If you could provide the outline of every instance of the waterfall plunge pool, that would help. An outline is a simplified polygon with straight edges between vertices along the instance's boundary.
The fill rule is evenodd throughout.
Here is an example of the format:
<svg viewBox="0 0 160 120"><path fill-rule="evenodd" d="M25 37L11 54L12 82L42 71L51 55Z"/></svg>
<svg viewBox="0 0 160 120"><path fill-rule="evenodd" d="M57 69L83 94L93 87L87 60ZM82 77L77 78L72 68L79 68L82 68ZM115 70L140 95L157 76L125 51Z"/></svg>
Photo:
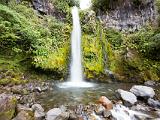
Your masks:
<svg viewBox="0 0 160 120"><path fill-rule="evenodd" d="M115 100L116 98L115 91L118 89L129 90L132 86L134 84L126 83L114 83L110 84L104 83L87 83L90 85L94 85L94 87L73 87L68 87L67 84L71 84L69 82L67 83L66 81L66 85L63 83L53 83L53 90L51 90L46 93L45 92L38 96L37 95L37 100L41 103L44 108L48 110L50 108L52 108L63 105L68 105L68 106L72 105L83 104L93 103L97 103L97 101L101 96L105 96L112 100ZM78 84L77 82L78 86L81 86ZM51 82L50 84L52 84Z"/></svg>
<svg viewBox="0 0 160 120"><path fill-rule="evenodd" d="M89 104L89 109L91 109L92 105L97 105L98 101L101 96L105 96L110 99L113 103L115 103L119 102L120 98L119 100L116 95L116 90L121 89L128 91L130 90L133 85L137 85L134 83L90 83L95 86L91 87L79 87L79 84L78 87L71 87L70 85L66 87L66 84L70 84L71 83L67 82L65 84L60 82L50 82L52 89L48 90L47 92L43 92L38 95L36 95L36 101L42 105L45 110L46 111L50 110L50 109L59 107L64 106L69 110L74 109L82 105L83 106L88 106ZM123 116L127 115L129 118L130 118L135 115L142 116L157 118L157 111L151 107L147 105L147 103L143 101L139 101L136 106L132 106L133 108L134 109L134 107L138 109L139 110L134 111L134 110L129 110L131 109L124 106L118 106L120 105L114 106L112 112L116 117ZM160 99L160 87L158 86L156 87L154 87L156 94L157 99ZM129 120L136 120L138 119L126 119ZM123 114L126 113L126 109L127 110L127 114ZM128 116L128 112L131 116L130 115ZM122 120L124 119L119 119Z"/></svg>

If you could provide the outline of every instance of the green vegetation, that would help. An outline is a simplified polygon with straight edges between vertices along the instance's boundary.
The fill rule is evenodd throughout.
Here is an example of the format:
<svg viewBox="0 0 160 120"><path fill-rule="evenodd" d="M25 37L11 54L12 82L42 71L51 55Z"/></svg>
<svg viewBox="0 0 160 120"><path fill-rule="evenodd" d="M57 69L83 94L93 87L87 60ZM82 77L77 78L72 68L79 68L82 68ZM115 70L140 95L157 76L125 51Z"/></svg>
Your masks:
<svg viewBox="0 0 160 120"><path fill-rule="evenodd" d="M138 80L159 80L160 78L159 73L160 73L159 69L160 61L159 56L160 54L157 52L160 50L159 47L159 41L158 37L159 33L151 27L147 27L137 32L132 34L126 35L123 38L123 43L119 49L117 50L113 50L116 49L112 45L111 54L109 54L109 60L112 61L110 65L110 70L111 70L118 75L117 76L120 80L124 80L128 81L129 80L132 82L138 81L141 82ZM114 43L110 43L111 45Z"/></svg>
<svg viewBox="0 0 160 120"><path fill-rule="evenodd" d="M0 76L0 84L5 85L9 83L14 84L19 84L28 82L31 79L49 79L50 74L55 76L53 77L59 79L66 77L68 70L70 55L70 35L72 28L71 7L79 4L78 1L74 2L74 0L50 0L54 7L55 12L58 13L59 17L46 15L37 14L29 5L29 1L25 0L18 4L13 0L9 0L7 4L5 0L2 0L0 6ZM107 74L105 73L105 69L111 70L119 80L124 80L133 82L143 80L160 80L160 55L158 51L160 51L160 30L159 26L156 27L148 25L139 31L131 34L125 34L113 29L106 29L97 18L96 14L100 8L105 14L105 10L113 8L112 4L121 5L109 0L93 0L93 11L80 11L81 24L82 28L82 42L84 74L89 79L100 79L107 80ZM141 4L141 1L135 0L133 4L137 5ZM158 14L159 12L160 4L159 0L155 2L158 7Z"/></svg>
<svg viewBox="0 0 160 120"><path fill-rule="evenodd" d="M2 107L0 114L0 119L10 120L14 117L16 110L15 110L17 102L17 100L14 96L13 98L9 98L7 101L7 103L1 105L1 109Z"/></svg>
<svg viewBox="0 0 160 120"><path fill-rule="evenodd" d="M67 71L69 49L69 45L70 35L71 29L70 24L60 22L53 17L49 16L41 16L41 18L38 17L32 9L20 4L15 6L11 9L6 6L0 4L0 48L1 62L0 64L4 65L5 66L9 66L9 71L13 68L17 70L17 67L24 69L22 66L26 66L27 68L25 70L32 67L33 66L36 68L46 71L52 71L61 74L61 78L62 76L63 78ZM7 79L4 76L4 78L0 83L4 84L8 83L12 80L12 82L17 81L20 79L16 77L14 81L13 79ZM3 72L3 66L2 67L1 66ZM23 71L19 70L22 72L25 72Z"/></svg>

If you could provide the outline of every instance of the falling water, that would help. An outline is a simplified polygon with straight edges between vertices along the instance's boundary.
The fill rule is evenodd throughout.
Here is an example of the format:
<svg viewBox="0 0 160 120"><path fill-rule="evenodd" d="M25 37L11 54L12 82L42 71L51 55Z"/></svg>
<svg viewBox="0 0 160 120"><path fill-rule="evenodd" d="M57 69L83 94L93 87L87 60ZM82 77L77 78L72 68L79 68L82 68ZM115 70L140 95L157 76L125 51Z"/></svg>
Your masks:
<svg viewBox="0 0 160 120"><path fill-rule="evenodd" d="M59 85L60 88L77 87L93 87L94 85L94 84L86 82L83 79L82 65L81 54L81 29L79 15L78 9L76 6L72 8L73 25L73 27L71 39L71 59L70 74L70 78L69 82L66 82Z"/></svg>
<svg viewBox="0 0 160 120"><path fill-rule="evenodd" d="M71 49L72 55L71 70L70 69L71 73L71 82L81 82L83 81L82 72L81 56L81 30L79 17L78 13L78 9L77 7L73 7L72 11L73 23L73 28L71 40Z"/></svg>

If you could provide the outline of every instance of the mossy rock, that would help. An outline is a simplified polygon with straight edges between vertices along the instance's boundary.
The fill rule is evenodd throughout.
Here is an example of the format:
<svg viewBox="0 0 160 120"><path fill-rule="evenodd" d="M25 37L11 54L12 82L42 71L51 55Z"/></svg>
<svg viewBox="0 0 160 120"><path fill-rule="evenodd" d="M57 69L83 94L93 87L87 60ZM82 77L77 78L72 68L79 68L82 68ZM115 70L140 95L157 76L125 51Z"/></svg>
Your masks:
<svg viewBox="0 0 160 120"><path fill-rule="evenodd" d="M19 112L18 115L12 120L35 120L34 117L34 113L31 111L25 111L23 110Z"/></svg>
<svg viewBox="0 0 160 120"><path fill-rule="evenodd" d="M4 94L0 94L0 120L10 120L14 117L15 113L15 109L17 104L17 99L16 98L9 95Z"/></svg>

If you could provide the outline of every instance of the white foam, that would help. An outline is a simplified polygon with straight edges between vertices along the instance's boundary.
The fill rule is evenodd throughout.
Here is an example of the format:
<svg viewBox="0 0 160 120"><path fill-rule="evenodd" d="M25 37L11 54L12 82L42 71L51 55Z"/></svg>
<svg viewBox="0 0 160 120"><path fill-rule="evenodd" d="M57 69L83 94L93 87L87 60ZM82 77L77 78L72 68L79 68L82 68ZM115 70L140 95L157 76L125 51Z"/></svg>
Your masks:
<svg viewBox="0 0 160 120"><path fill-rule="evenodd" d="M84 82L66 82L58 84L58 87L61 88L88 88L93 87L96 85L94 83Z"/></svg>

